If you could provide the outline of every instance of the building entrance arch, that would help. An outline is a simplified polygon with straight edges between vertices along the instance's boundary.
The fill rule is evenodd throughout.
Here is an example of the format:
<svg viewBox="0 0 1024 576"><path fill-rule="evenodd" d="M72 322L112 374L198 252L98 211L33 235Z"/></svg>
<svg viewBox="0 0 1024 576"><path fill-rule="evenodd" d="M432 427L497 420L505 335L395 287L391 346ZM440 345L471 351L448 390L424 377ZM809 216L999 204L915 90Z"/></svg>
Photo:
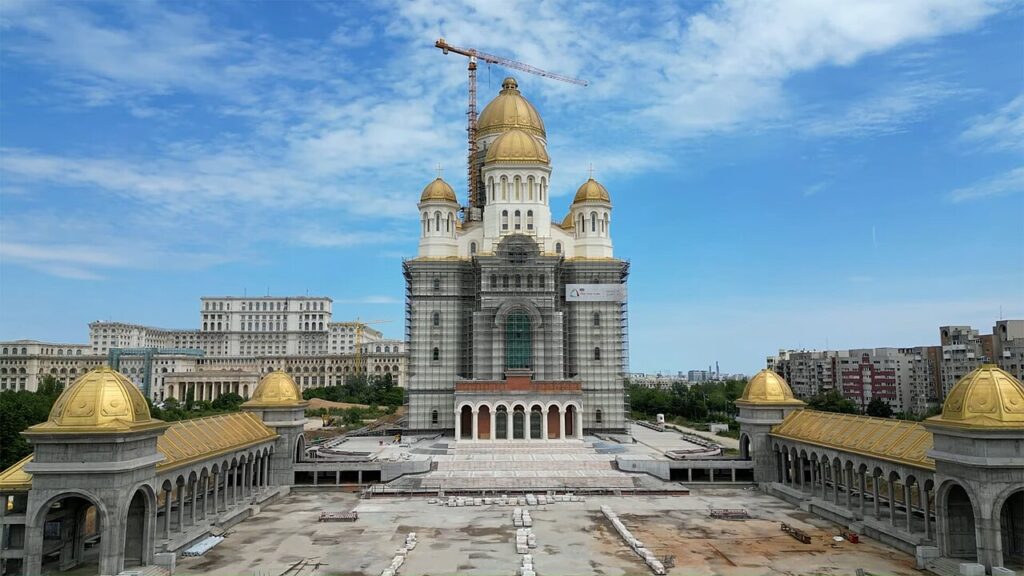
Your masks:
<svg viewBox="0 0 1024 576"><path fill-rule="evenodd" d="M150 518L153 514L152 509L153 504L143 488L139 488L135 492L128 504L125 526L124 553L124 568L146 565L149 560L147 551L152 549L153 536L151 532L153 528Z"/></svg>
<svg viewBox="0 0 1024 576"><path fill-rule="evenodd" d="M946 556L973 560L977 559L977 545L974 510L970 497L964 488L958 484L954 484L946 491L945 502L947 528L946 533Z"/></svg>
<svg viewBox="0 0 1024 576"><path fill-rule="evenodd" d="M459 422L461 438L470 439L473 437L472 430L473 425L472 408L466 404L460 410Z"/></svg>
<svg viewBox="0 0 1024 576"><path fill-rule="evenodd" d="M571 437L576 438L576 422L577 414L576 407L570 404L566 408L564 416L564 425L565 435L567 438Z"/></svg>
<svg viewBox="0 0 1024 576"><path fill-rule="evenodd" d="M42 574L58 573L74 569L78 573L117 573L113 566L101 566L101 559L116 557L109 550L113 543L103 538L108 529L108 518L99 505L90 498L78 493L71 493L55 498L41 508L39 521L35 529L40 531L42 545L40 557Z"/></svg>
<svg viewBox="0 0 1024 576"><path fill-rule="evenodd" d="M508 439L508 418L509 416L507 407L502 405L496 408L494 416L496 424L495 430L496 432L496 439L501 439L503 440Z"/></svg>
<svg viewBox="0 0 1024 576"><path fill-rule="evenodd" d="M513 439L525 439L526 427L526 416L524 407L521 405L516 405L513 410Z"/></svg>
<svg viewBox="0 0 1024 576"><path fill-rule="evenodd" d="M1024 568L1024 488L1011 494L1002 505L999 516L1000 538L1002 557L1002 566L1020 573Z"/></svg>
<svg viewBox="0 0 1024 576"><path fill-rule="evenodd" d="M530 420L530 439L542 439L542 427L543 429L542 419L544 416L542 409L538 404L531 407Z"/></svg>
<svg viewBox="0 0 1024 576"><path fill-rule="evenodd" d="M491 440L491 424L492 413L490 407L486 405L481 405L478 410L478 423L477 429L478 434L477 438L481 440Z"/></svg>

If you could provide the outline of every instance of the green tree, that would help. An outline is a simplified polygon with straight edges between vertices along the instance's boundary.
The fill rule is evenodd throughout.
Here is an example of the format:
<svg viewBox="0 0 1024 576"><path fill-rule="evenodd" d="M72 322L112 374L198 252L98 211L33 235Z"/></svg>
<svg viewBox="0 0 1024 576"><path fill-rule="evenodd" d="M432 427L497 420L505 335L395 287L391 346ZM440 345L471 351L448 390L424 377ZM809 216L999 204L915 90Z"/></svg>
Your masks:
<svg viewBox="0 0 1024 576"><path fill-rule="evenodd" d="M893 411L890 405L885 401L880 398L873 398L867 406L865 411L867 415L876 417L889 418L893 415Z"/></svg>
<svg viewBox="0 0 1024 576"><path fill-rule="evenodd" d="M195 402L195 394L194 389L191 388L187 390L184 408L186 411L190 411L194 408Z"/></svg>
<svg viewBox="0 0 1024 576"><path fill-rule="evenodd" d="M240 395L232 392L228 392L217 397L212 403L212 408L216 410L227 411L238 411L244 400Z"/></svg>
<svg viewBox="0 0 1024 576"><path fill-rule="evenodd" d="M51 408L57 397L36 392L22 391L2 391L0 395L0 470L6 469L32 452L31 446L20 433L30 426L46 421Z"/></svg>
<svg viewBox="0 0 1024 576"><path fill-rule="evenodd" d="M812 409L821 411L854 414L860 413L857 405L851 400L844 397L836 390L831 390L824 393L819 394L813 397L808 400L808 407Z"/></svg>
<svg viewBox="0 0 1024 576"><path fill-rule="evenodd" d="M55 400L64 391L64 384L56 379L53 375L47 374L41 378L37 387L37 393L38 393L46 397L51 397Z"/></svg>

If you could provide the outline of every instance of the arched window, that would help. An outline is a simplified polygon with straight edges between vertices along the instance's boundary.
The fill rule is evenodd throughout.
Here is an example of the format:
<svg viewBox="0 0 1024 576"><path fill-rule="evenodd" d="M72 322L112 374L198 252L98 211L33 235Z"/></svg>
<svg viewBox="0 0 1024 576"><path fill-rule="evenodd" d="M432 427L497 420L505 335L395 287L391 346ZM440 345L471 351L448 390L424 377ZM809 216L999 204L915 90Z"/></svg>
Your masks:
<svg viewBox="0 0 1024 576"><path fill-rule="evenodd" d="M319 322L319 330L323 330L324 329L324 325L323 322Z"/></svg>
<svg viewBox="0 0 1024 576"><path fill-rule="evenodd" d="M609 217L607 212L606 211L603 215L603 219L602 230L605 234L606 235L608 234L609 224Z"/></svg>
<svg viewBox="0 0 1024 576"><path fill-rule="evenodd" d="M528 200L533 201L534 199L534 192L535 184L534 177L530 176L527 180L527 190Z"/></svg>
<svg viewBox="0 0 1024 576"><path fill-rule="evenodd" d="M380 353L381 352L381 348L379 345L375 347L375 351L376 353Z"/></svg>
<svg viewBox="0 0 1024 576"><path fill-rule="evenodd" d="M431 414L431 424L433 425L437 425L439 421L439 414L437 410L433 410Z"/></svg>
<svg viewBox="0 0 1024 576"><path fill-rule="evenodd" d="M591 231L593 232L597 232L597 213L592 211L591 216Z"/></svg>
<svg viewBox="0 0 1024 576"><path fill-rule="evenodd" d="M514 180L515 196L515 200L520 202L521 198L521 193L522 183L521 178L517 176Z"/></svg>
<svg viewBox="0 0 1024 576"><path fill-rule="evenodd" d="M516 231L521 230L522 226L521 213L518 209L514 213L514 226Z"/></svg>
<svg viewBox="0 0 1024 576"><path fill-rule="evenodd" d="M523 310L511 312L506 320L505 342L506 352L506 368L531 368L532 354L532 336L530 318Z"/></svg>
<svg viewBox="0 0 1024 576"><path fill-rule="evenodd" d="M598 423L602 423L603 419L603 414L601 409L597 409L595 413L595 422Z"/></svg>
<svg viewBox="0 0 1024 576"><path fill-rule="evenodd" d="M533 288L534 282L534 278L532 274L528 274L527 277L527 288Z"/></svg>
<svg viewBox="0 0 1024 576"><path fill-rule="evenodd" d="M490 196L491 203L495 201L494 179L491 176L488 181L488 189Z"/></svg>
<svg viewBox="0 0 1024 576"><path fill-rule="evenodd" d="M434 291L439 291L441 287L440 280L439 278L435 278L433 281L433 287Z"/></svg>
<svg viewBox="0 0 1024 576"><path fill-rule="evenodd" d="M561 254L562 252L562 244L559 242L558 241L555 245L555 250L556 254Z"/></svg>
<svg viewBox="0 0 1024 576"><path fill-rule="evenodd" d="M577 227L577 236L582 235L585 231L585 217L581 212L578 219L579 221Z"/></svg>
<svg viewBox="0 0 1024 576"><path fill-rule="evenodd" d="M546 178L542 177L540 183L539 200L543 202L545 200L545 196L547 185Z"/></svg>
<svg viewBox="0 0 1024 576"><path fill-rule="evenodd" d="M439 361L439 357L440 353L438 347L434 347L432 351L432 360L435 361Z"/></svg>
<svg viewBox="0 0 1024 576"><path fill-rule="evenodd" d="M448 215L446 223L446 232L451 232L453 228L453 215L452 213L448 213Z"/></svg>
<svg viewBox="0 0 1024 576"><path fill-rule="evenodd" d="M501 179L502 197L501 199L504 201L508 199L508 183L507 178L503 176Z"/></svg>
<svg viewBox="0 0 1024 576"><path fill-rule="evenodd" d="M490 277L490 288L492 289L496 289L497 287L497 276L493 273Z"/></svg>
<svg viewBox="0 0 1024 576"><path fill-rule="evenodd" d="M432 315L432 325L435 326L439 326L440 324L440 316L439 312L434 311Z"/></svg>
<svg viewBox="0 0 1024 576"><path fill-rule="evenodd" d="M477 246L476 242L471 242L470 245L470 254L476 254L477 252Z"/></svg>
<svg viewBox="0 0 1024 576"><path fill-rule="evenodd" d="M441 229L441 215L440 211L436 211L435 214L435 231L440 233Z"/></svg>
<svg viewBox="0 0 1024 576"><path fill-rule="evenodd" d="M527 230L533 230L534 226L534 215L532 210L528 210L527 213Z"/></svg>
<svg viewBox="0 0 1024 576"><path fill-rule="evenodd" d="M504 288L508 288L509 286L509 276L507 275L503 275L502 280L502 287Z"/></svg>
<svg viewBox="0 0 1024 576"><path fill-rule="evenodd" d="M593 358L596 362L597 361L601 360L601 351L599 347L594 347L593 352Z"/></svg>
<svg viewBox="0 0 1024 576"><path fill-rule="evenodd" d="M593 315L593 326L597 327L601 325L600 314L599 312L594 312Z"/></svg>
<svg viewBox="0 0 1024 576"><path fill-rule="evenodd" d="M508 218L508 213L507 209L502 211L501 226L501 230L508 230L509 225Z"/></svg>
<svg viewBox="0 0 1024 576"><path fill-rule="evenodd" d="M545 287L545 280L546 278L544 274L540 274L542 275L539 275L539 288L544 289Z"/></svg>

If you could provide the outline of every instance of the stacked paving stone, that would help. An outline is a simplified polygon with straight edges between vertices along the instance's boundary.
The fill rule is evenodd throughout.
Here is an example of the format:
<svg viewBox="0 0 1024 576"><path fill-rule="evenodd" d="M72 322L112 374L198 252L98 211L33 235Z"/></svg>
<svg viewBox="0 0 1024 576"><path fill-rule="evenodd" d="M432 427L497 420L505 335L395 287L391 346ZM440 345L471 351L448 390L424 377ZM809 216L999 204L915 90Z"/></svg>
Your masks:
<svg viewBox="0 0 1024 576"><path fill-rule="evenodd" d="M529 554L525 554L522 558L522 562L521 566L519 570L519 576L535 576L535 573L533 565L533 557Z"/></svg>
<svg viewBox="0 0 1024 576"><path fill-rule="evenodd" d="M449 497L445 499L432 498L427 500L428 504L436 504L451 507L480 506L544 506L558 502L586 502L585 497L568 493L560 495L533 494L529 493L524 496L514 496L502 495L498 497L490 497L478 498L458 496Z"/></svg>
<svg viewBox="0 0 1024 576"><path fill-rule="evenodd" d="M641 557L653 572L655 575L664 575L666 572L663 563L655 557L653 553L645 547L642 542L633 537L630 532L619 519L609 506L601 506L601 510L604 515L612 524L620 536L634 551L637 555Z"/></svg>
<svg viewBox="0 0 1024 576"><path fill-rule="evenodd" d="M381 576L396 576L404 563L409 552L416 547L417 541L415 532L411 532L407 536L405 544L402 548L397 549L394 557L390 565L382 571Z"/></svg>
<svg viewBox="0 0 1024 576"><path fill-rule="evenodd" d="M518 528L523 527L532 527L532 518L528 510L521 508L515 508L513 512L513 525Z"/></svg>

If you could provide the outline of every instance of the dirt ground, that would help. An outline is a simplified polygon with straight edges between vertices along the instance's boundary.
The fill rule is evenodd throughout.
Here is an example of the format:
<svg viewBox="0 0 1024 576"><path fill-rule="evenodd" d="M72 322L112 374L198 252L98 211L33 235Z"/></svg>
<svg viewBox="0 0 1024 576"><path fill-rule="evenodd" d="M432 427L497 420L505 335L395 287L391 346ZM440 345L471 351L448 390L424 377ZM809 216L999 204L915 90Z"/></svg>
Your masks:
<svg viewBox="0 0 1024 576"><path fill-rule="evenodd" d="M687 496L609 497L592 498L584 503L558 503L531 509L539 547L532 551L536 568L541 576L589 574L616 576L651 574L649 570L625 544L600 512L602 503L611 506L634 535L659 556L675 555L674 575L724 575L801 574L854 575L858 567L876 576L921 574L913 568L913 557L864 538L859 545L830 540L838 528L776 499L748 489L700 489ZM511 523L512 507L442 507L422 499L358 499L357 495L337 492L301 492L292 494L230 530L226 540L202 557L180 559L179 574L278 576L376 576L386 567L408 532L417 532L418 543L400 572L402 576L459 574L490 575L513 575L521 562L514 548L515 529ZM742 521L709 520L708 508L747 508L754 519ZM361 514L356 523L317 523L320 511L344 511L355 509ZM812 534L812 544L802 544L778 529L781 520Z"/></svg>

